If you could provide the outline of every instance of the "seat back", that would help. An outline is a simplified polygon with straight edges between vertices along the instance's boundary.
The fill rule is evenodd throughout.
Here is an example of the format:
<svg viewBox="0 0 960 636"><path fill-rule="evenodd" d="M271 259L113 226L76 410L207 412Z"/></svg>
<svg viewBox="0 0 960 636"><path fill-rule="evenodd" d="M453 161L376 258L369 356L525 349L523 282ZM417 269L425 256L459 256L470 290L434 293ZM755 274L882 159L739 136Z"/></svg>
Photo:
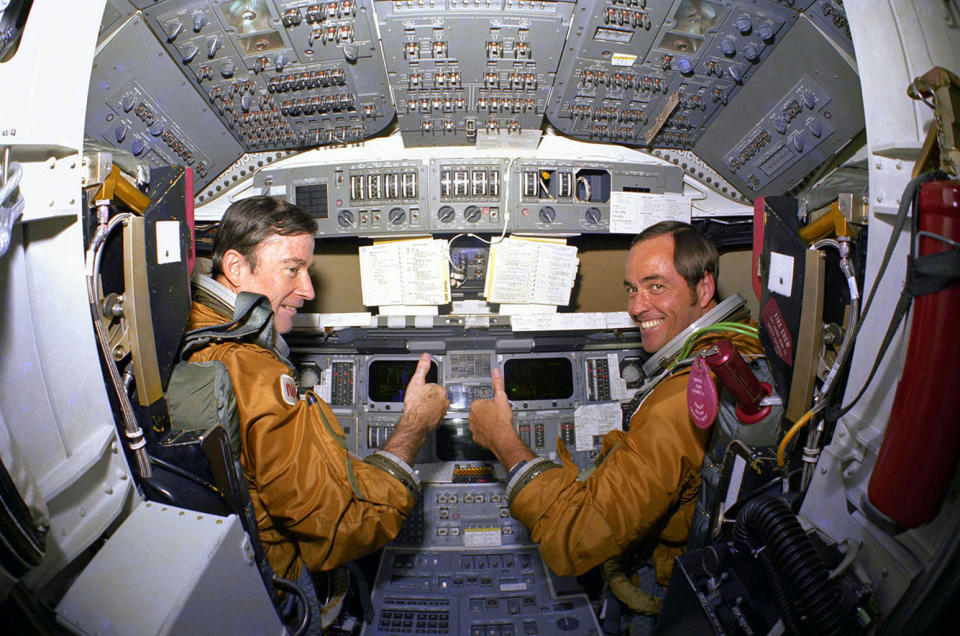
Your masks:
<svg viewBox="0 0 960 636"><path fill-rule="evenodd" d="M701 485L690 530L688 546L692 549L703 547L717 538L726 512L739 497L740 493L747 494L766 483L775 466L775 449L781 435L781 426L784 410L782 405L773 405L765 418L753 424L744 424L737 417L733 400L721 385L719 392L720 403L718 415L709 439L701 469ZM747 364L760 382L773 386L773 375L766 359L754 359Z"/></svg>

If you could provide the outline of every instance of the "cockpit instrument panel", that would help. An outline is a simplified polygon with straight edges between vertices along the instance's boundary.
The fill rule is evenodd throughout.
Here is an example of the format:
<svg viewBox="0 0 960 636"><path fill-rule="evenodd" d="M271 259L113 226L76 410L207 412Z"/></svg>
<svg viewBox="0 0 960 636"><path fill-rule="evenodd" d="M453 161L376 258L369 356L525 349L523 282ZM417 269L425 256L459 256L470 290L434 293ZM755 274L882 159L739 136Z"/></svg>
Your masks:
<svg viewBox="0 0 960 636"><path fill-rule="evenodd" d="M402 415L404 391L420 357L410 344L427 337L426 343L446 341L446 351L430 355L433 362L427 379L445 386L450 405L443 423L435 435L429 436L416 459L428 482L443 463L485 461L491 466L487 481L494 481L495 462L470 437L467 420L473 400L493 398L490 370L500 368L518 434L536 454L554 458L557 438L565 443L580 468L590 468L600 448L600 431L593 431L594 421L577 411L582 407L618 404L627 397L627 384L635 380L630 372L643 354L636 336L617 335L601 349L584 348L583 335L568 335L553 341L551 351L536 351L536 340L509 333L462 330L459 336L446 331L430 336L430 329L377 330L355 329L349 345L292 339L293 358L303 377L304 389L313 389L330 404L347 433L348 449L362 457L382 447ZM443 482L458 477L453 474L437 478ZM619 414L611 425L620 426Z"/></svg>
<svg viewBox="0 0 960 636"><path fill-rule="evenodd" d="M371 236L397 234L473 232L604 233L610 231L611 210L631 193L680 194L684 175L679 167L656 164L525 157L503 158L454 156L383 161L355 161L317 166L266 169L255 174L252 185L259 190L284 197L311 212L318 219L318 236ZM325 203L326 208L317 208L318 203Z"/></svg>
<svg viewBox="0 0 960 636"><path fill-rule="evenodd" d="M546 124L574 139L654 150L679 164L691 152L749 199L762 192L791 190L863 130L863 115L848 23L840 0L685 0L471 1L313 0L136 0L132 16L109 2L110 27L102 30L90 87L86 134L156 165L181 163L196 172L195 192L214 198L242 178L293 151L354 144L398 128L405 147L472 146L479 150L538 147ZM448 204L441 224L468 215L474 229L491 229L496 223L467 205L494 210L494 201L457 199L466 205ZM470 172L467 181L449 181L452 188L465 185L471 196L496 200L498 186L491 171ZM385 181L367 197L391 199ZM592 209L582 231L602 229ZM397 225L416 224L408 208ZM505 169L496 172L503 191Z"/></svg>
<svg viewBox="0 0 960 636"><path fill-rule="evenodd" d="M417 366L417 360L403 359L375 359L370 361L367 370L367 399L372 403L403 404L406 388L413 376ZM427 383L437 381L437 364L433 361L425 379Z"/></svg>
<svg viewBox="0 0 960 636"><path fill-rule="evenodd" d="M562 443L579 469L591 468L599 452L603 431L621 427L622 403L644 355L634 330L619 334L582 331L531 335L500 325L482 329L452 326L405 328L356 328L340 330L322 341L304 334L290 336L292 358L300 372L301 388L312 388L330 404L345 432L349 451L362 457L383 448L402 416L404 390L420 358L417 350L430 350L433 363L428 380L444 385L451 405L437 429L427 437L415 461L423 491L394 540L384 550L372 589L374 621L364 626L364 634L443 633L551 634L555 633L600 634L588 600L574 580L554 576L544 565L524 525L510 515L505 472L493 455L473 440L468 424L471 402L492 397L491 370L500 368L519 437L539 456L558 461L558 441Z"/></svg>

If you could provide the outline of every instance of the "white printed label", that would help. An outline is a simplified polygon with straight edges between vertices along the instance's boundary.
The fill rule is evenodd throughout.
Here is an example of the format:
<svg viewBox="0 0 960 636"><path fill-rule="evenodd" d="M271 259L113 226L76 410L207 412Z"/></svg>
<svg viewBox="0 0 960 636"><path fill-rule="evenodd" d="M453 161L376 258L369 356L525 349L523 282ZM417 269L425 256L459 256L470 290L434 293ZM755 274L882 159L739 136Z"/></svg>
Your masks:
<svg viewBox="0 0 960 636"><path fill-rule="evenodd" d="M163 264L180 262L181 258L180 249L180 221L157 221L156 226L157 252L157 264Z"/></svg>
<svg viewBox="0 0 960 636"><path fill-rule="evenodd" d="M594 449L594 437L601 436L614 429L622 430L622 411L618 402L601 404L581 405L577 407L574 414L575 422L575 442L577 451L588 451Z"/></svg>
<svg viewBox="0 0 960 636"><path fill-rule="evenodd" d="M480 547L501 546L501 532L499 528L468 528L464 530L464 547Z"/></svg>
<svg viewBox="0 0 960 636"><path fill-rule="evenodd" d="M770 268L767 286L769 290L787 297L791 296L794 268L794 257L776 252L771 252L770 263Z"/></svg>
<svg viewBox="0 0 960 636"><path fill-rule="evenodd" d="M615 192L611 194L610 221L610 233L637 234L647 227L664 220L676 220L689 223L691 216L692 201L691 197L673 193L656 194L625 192Z"/></svg>

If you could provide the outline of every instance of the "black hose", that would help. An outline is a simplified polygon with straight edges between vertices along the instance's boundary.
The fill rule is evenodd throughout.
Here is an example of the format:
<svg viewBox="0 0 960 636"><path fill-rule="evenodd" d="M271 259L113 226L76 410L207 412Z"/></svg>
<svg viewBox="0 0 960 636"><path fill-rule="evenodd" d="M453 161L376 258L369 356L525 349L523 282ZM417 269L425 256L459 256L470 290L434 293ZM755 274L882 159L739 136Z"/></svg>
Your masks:
<svg viewBox="0 0 960 636"><path fill-rule="evenodd" d="M292 634L292 636L301 636L305 634L310 625L312 618L312 613L307 594L301 586L290 580L274 576L272 581L275 587L294 595L299 599L299 605L303 612L299 616L300 620L299 624Z"/></svg>
<svg viewBox="0 0 960 636"><path fill-rule="evenodd" d="M770 587L780 612L786 634L796 634L800 633L800 628L793 609L790 604L786 592L775 567L769 555L765 550L761 550L757 556L763 567L770 585Z"/></svg>
<svg viewBox="0 0 960 636"><path fill-rule="evenodd" d="M768 555L772 567L768 569L768 575L779 579L779 585L786 594L794 612L782 611L785 629L792 629L788 622L794 623L793 629L800 633L823 635L843 633L842 627L845 619L840 592L835 582L829 579L827 567L787 504L780 499L758 498L748 502L738 514L734 534L735 541L756 548L762 548Z"/></svg>

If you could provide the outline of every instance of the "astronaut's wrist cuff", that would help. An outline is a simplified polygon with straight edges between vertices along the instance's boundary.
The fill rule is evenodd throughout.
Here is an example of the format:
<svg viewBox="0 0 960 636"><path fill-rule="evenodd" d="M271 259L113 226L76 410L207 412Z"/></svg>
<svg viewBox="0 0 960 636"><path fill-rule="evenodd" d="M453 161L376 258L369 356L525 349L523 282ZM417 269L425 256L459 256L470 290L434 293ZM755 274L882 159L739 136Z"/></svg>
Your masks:
<svg viewBox="0 0 960 636"><path fill-rule="evenodd" d="M516 495L531 481L540 474L548 470L562 467L556 463L541 457L538 457L515 467L511 472L516 471L508 481L505 489L508 497L508 505L511 504Z"/></svg>
<svg viewBox="0 0 960 636"><path fill-rule="evenodd" d="M399 480L410 492L415 499L419 494L421 489L421 482L411 466L398 457L386 451L379 450L374 453L366 457L363 461L386 472Z"/></svg>

